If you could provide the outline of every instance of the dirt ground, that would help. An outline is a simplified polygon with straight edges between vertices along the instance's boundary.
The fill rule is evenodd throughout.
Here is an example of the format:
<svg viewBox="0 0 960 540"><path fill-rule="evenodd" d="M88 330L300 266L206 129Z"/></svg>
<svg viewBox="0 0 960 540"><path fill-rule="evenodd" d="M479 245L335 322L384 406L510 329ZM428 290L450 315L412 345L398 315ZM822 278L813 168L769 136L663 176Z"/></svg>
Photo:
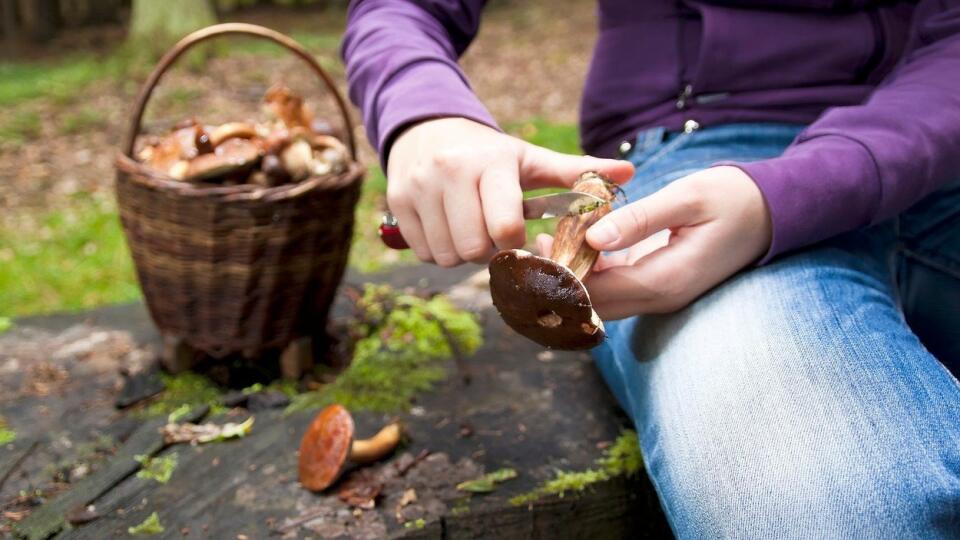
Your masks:
<svg viewBox="0 0 960 540"><path fill-rule="evenodd" d="M462 61L474 87L499 121L520 121L536 118L565 123L575 123L582 83L595 37L595 3L590 0L518 0L489 7L479 37ZM40 118L39 131L22 143L0 142L0 219L19 219L70 203L77 194L112 196L113 160L128 125L133 97L150 66L138 66L134 74L97 81L65 98L29 100L11 107L0 107L0 118L9 118L18 113L31 112ZM314 81L295 58L242 52L212 59L200 73L180 68L165 78L148 109L145 127L156 130L194 114L209 122L255 116L263 91L276 80L315 97L319 109L329 115L332 109L317 92ZM267 25L284 32L318 31L338 35L343 24L342 16L331 16L313 11L272 9L241 12L235 19ZM37 55L50 60L88 45L105 52L119 44L124 34L121 27L109 27L66 36ZM317 51L345 93L343 72L334 45ZM367 143L361 144L363 161L375 165L375 158Z"/></svg>

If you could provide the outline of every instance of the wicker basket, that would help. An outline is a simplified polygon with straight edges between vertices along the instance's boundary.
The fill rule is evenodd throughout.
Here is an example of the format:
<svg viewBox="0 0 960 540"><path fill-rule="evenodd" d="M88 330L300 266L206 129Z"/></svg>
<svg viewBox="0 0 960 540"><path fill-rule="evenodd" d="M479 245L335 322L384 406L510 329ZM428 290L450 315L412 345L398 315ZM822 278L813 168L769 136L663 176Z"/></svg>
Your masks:
<svg viewBox="0 0 960 540"><path fill-rule="evenodd" d="M218 358L240 351L247 356L266 350L283 348L296 339L322 333L335 292L345 270L351 240L355 208L364 171L356 161L356 149L351 122L342 96L312 55L287 36L259 26L233 23L207 27L184 38L160 60L139 93L124 151L118 156L116 190L121 220L151 317L164 335L176 337L191 347ZM267 188L250 185L203 187L177 181L134 160L133 153L146 102L163 74L183 52L202 41L227 34L241 34L272 40L300 57L322 80L342 114L351 160L346 172L310 178L300 183Z"/></svg>

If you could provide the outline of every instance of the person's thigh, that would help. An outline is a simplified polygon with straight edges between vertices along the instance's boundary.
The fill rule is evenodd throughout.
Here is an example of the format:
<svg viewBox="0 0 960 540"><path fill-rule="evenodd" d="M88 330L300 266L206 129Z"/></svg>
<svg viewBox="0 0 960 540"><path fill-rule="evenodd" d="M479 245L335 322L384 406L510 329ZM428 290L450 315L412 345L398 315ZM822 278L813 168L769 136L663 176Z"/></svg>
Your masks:
<svg viewBox="0 0 960 540"><path fill-rule="evenodd" d="M902 307L908 323L927 348L956 375L960 373L960 179L928 197L901 215L897 220L899 237L897 266L899 290L902 301Z"/></svg>
<svg viewBox="0 0 960 540"><path fill-rule="evenodd" d="M636 423L647 466L674 529L680 537L948 537L960 528L960 385L923 346L907 326L896 303L888 257L896 238L890 224L845 236L761 268L739 274L676 315L637 317L607 324L609 340L593 354L610 387ZM680 143L676 152L662 153L652 162L638 160L639 183L628 190L638 197L682 175L710 164L693 159L697 145ZM713 145L711 159L744 159Z"/></svg>
<svg viewBox="0 0 960 540"><path fill-rule="evenodd" d="M957 381L922 346L903 321L892 299L889 280L872 265L867 250L844 247L825 247L739 275L683 311L673 315L637 317L609 325L610 340L594 355L605 378L621 388L621 401L636 423L647 468L657 488L672 525L680 537L929 537L957 535L960 530L960 391Z"/></svg>

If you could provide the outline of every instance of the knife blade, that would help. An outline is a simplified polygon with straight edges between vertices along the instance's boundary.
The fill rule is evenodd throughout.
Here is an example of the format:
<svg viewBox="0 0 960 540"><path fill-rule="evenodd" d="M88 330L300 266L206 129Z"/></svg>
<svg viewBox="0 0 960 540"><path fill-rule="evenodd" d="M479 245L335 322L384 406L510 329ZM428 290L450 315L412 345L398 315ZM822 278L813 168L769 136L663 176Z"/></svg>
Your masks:
<svg viewBox="0 0 960 540"><path fill-rule="evenodd" d="M532 220L583 214L594 210L607 203L604 199L590 194L574 191L568 191L527 198L522 201L523 216L525 220ZM388 211L384 214L382 222L379 227L379 235L384 244L393 249L408 249L408 245L400 233L399 224L395 216Z"/></svg>
<svg viewBox="0 0 960 540"><path fill-rule="evenodd" d="M571 215L579 215L596 209L607 202L603 199L590 194L574 191L571 191L532 197L522 201L524 220L546 219Z"/></svg>

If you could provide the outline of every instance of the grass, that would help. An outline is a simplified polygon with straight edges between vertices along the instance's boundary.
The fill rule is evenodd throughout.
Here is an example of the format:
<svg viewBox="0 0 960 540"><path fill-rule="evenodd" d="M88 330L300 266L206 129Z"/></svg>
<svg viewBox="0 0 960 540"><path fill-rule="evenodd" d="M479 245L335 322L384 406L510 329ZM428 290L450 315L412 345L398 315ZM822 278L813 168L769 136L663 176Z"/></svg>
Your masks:
<svg viewBox="0 0 960 540"><path fill-rule="evenodd" d="M89 54L82 54L60 59L54 62L34 62L0 63L0 106L16 105L25 101L42 98L66 99L80 91L88 84L108 76L118 74L126 67L118 55L101 56Z"/></svg>
<svg viewBox="0 0 960 540"><path fill-rule="evenodd" d="M72 208L49 212L35 219L25 216L6 221L0 228L0 316L9 317L51 312L75 310L137 299L140 295L125 242L112 203L82 197Z"/></svg>
<svg viewBox="0 0 960 540"><path fill-rule="evenodd" d="M41 118L36 112L29 110L17 110L11 112L10 116L3 118L0 122L0 142L7 142L15 144L20 144L24 142L38 138L41 133Z"/></svg>
<svg viewBox="0 0 960 540"><path fill-rule="evenodd" d="M106 78L121 80L144 78L154 60L130 48L121 46L106 54L79 53L51 61L19 62L0 62L0 106L12 106L33 100L47 98L59 103L69 103L90 84ZM320 64L336 73L342 72L338 58L330 53L339 46L340 34L332 29L328 31L294 32L290 35L314 53L324 53ZM280 56L288 53L277 45L260 40L242 39L232 41L230 46L217 47L213 54L249 54L267 56ZM192 69L200 67L194 62L185 62Z"/></svg>
<svg viewBox="0 0 960 540"><path fill-rule="evenodd" d="M89 131L102 129L106 127L108 123L104 113L91 108L82 108L76 112L66 114L58 127L59 133L63 135L71 135Z"/></svg>

